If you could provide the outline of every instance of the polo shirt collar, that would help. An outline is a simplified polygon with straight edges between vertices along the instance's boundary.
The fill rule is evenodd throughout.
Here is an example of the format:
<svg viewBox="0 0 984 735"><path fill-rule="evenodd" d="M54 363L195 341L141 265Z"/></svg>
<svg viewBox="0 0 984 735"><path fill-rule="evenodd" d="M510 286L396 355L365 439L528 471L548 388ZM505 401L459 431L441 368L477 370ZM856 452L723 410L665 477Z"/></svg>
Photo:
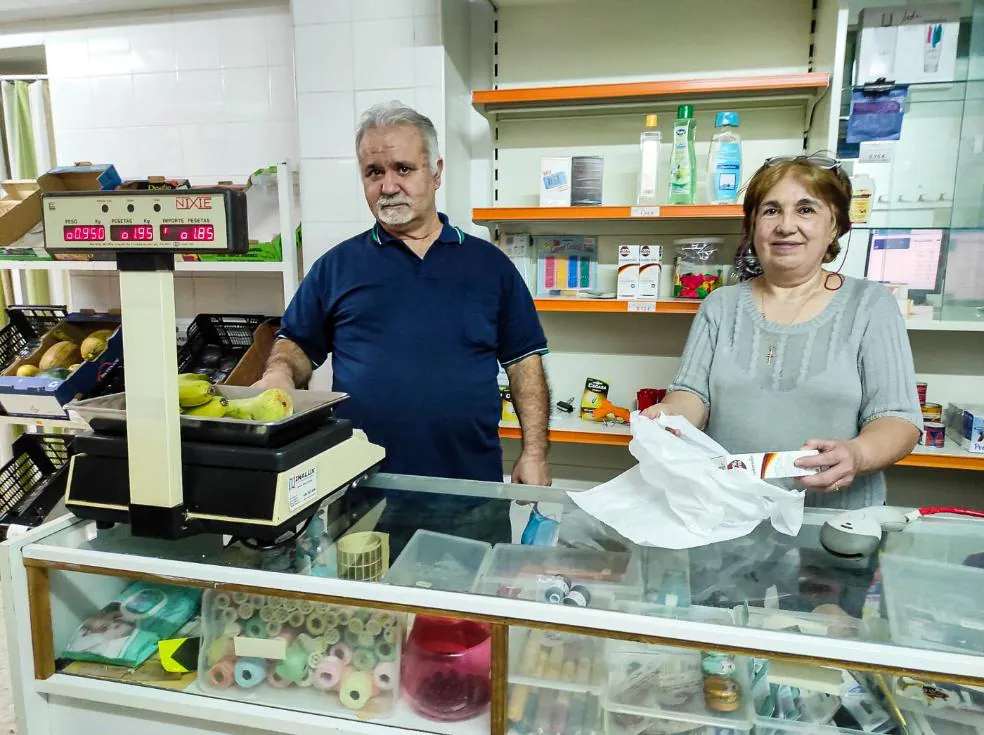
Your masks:
<svg viewBox="0 0 984 735"><path fill-rule="evenodd" d="M441 232L435 241L455 245L459 245L463 244L465 235L459 228L450 224L449 219L446 214L438 212L438 216L443 226ZM370 236L373 242L380 246L395 243L402 243L401 239L394 236L387 232L377 221L370 231Z"/></svg>

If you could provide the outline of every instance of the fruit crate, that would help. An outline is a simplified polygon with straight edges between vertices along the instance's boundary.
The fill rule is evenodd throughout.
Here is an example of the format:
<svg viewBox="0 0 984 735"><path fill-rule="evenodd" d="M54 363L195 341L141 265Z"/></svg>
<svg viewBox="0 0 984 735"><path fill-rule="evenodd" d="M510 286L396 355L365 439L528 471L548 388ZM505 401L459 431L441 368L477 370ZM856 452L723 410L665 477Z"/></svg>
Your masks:
<svg viewBox="0 0 984 735"><path fill-rule="evenodd" d="M67 311L65 306L57 305L13 305L5 309L10 322L0 330L0 370L6 369L19 355L29 353L34 350L47 332L56 326L66 317Z"/></svg>
<svg viewBox="0 0 984 735"><path fill-rule="evenodd" d="M187 341L178 349L178 373L202 373L207 375L212 382L218 384L225 381L253 343L255 330L270 317L258 315L239 315L199 314L187 329Z"/></svg>
<svg viewBox="0 0 984 735"><path fill-rule="evenodd" d="M31 527L40 525L65 494L72 435L27 433L18 437L12 444L13 459L0 469L0 536L5 538L9 525L16 524Z"/></svg>

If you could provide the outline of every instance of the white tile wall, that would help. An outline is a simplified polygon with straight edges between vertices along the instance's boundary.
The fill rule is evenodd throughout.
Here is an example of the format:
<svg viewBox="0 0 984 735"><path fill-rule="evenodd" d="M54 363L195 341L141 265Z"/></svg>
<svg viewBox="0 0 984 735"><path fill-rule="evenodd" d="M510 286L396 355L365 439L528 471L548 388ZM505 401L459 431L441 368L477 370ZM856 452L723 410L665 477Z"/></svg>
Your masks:
<svg viewBox="0 0 984 735"><path fill-rule="evenodd" d="M445 121L443 88L444 52L441 42L441 0L292 0L301 170L302 221L304 226L303 256L306 269L331 246L369 227L373 221L364 200L354 158L354 131L361 112L375 103L397 99L432 118L443 146ZM444 187L438 193L438 206L443 209L445 200Z"/></svg>

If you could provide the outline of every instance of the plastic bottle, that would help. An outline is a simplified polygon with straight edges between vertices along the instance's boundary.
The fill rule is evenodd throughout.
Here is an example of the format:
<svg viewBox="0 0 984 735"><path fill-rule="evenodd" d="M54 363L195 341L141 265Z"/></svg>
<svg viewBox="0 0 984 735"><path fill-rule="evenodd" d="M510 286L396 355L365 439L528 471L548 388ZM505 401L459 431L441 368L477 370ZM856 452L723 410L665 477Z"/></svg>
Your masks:
<svg viewBox="0 0 984 735"><path fill-rule="evenodd" d="M717 112L715 126L718 130L712 138L708 163L707 185L708 189L708 201L715 204L736 203L742 179L742 166L741 139L736 130L740 122L739 112Z"/></svg>
<svg viewBox="0 0 984 735"><path fill-rule="evenodd" d="M641 162L637 204L658 204L658 197L657 186L659 171L659 156L662 139L658 126L658 114L647 114L645 120L645 128L640 136Z"/></svg>
<svg viewBox="0 0 984 735"><path fill-rule="evenodd" d="M677 118L674 123L671 145L669 199L669 204L693 204L696 200L696 153L695 146L696 124L693 105L685 104L678 107Z"/></svg>

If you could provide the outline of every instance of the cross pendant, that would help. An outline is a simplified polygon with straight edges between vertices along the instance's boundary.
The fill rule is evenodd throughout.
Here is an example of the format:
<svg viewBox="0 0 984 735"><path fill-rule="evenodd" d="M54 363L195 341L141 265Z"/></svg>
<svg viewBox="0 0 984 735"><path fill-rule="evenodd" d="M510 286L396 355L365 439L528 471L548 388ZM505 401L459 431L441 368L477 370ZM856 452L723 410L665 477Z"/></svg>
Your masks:
<svg viewBox="0 0 984 735"><path fill-rule="evenodd" d="M776 349L774 345L770 345L768 349L766 357L767 359L767 363L771 366L773 361L776 356Z"/></svg>

